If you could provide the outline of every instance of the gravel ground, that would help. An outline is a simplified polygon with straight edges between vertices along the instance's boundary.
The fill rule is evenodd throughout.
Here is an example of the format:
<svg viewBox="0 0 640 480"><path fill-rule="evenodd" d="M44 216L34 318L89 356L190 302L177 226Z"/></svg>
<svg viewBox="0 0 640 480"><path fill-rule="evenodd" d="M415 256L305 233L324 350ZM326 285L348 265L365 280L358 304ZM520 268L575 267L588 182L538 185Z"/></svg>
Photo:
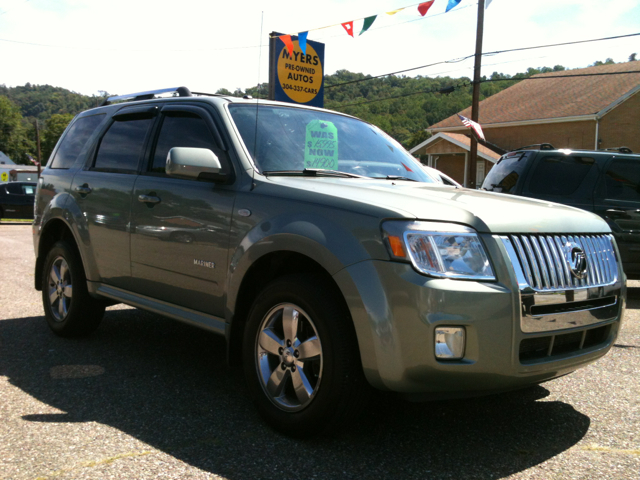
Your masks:
<svg viewBox="0 0 640 480"><path fill-rule="evenodd" d="M125 306L110 307L98 332L83 340L60 339L51 334L43 319L40 294L33 289L33 251L30 226L1 224L0 229L0 262L3 281L0 287L0 479L291 479L295 478L492 479L640 479L640 320L640 282L630 282L628 309L622 331L611 353L596 363L565 377L523 391L478 399L428 403L408 403L391 396L377 395L358 424L338 437L295 442L272 431L262 423L248 399L239 370L226 367L223 338Z"/></svg>

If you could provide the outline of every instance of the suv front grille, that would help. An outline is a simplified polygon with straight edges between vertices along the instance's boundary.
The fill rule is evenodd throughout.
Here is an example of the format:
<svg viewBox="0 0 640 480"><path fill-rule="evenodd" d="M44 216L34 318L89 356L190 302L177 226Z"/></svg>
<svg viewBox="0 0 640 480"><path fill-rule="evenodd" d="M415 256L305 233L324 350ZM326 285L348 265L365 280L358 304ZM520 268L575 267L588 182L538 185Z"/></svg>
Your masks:
<svg viewBox="0 0 640 480"><path fill-rule="evenodd" d="M603 235L511 235L502 238L510 243L514 250L527 283L533 289L537 291L549 291L610 285L616 282L618 277L618 268L613 246L613 237L609 234ZM586 254L588 266L586 279L578 279L571 272L565 254L566 246L568 242L573 242L580 246Z"/></svg>

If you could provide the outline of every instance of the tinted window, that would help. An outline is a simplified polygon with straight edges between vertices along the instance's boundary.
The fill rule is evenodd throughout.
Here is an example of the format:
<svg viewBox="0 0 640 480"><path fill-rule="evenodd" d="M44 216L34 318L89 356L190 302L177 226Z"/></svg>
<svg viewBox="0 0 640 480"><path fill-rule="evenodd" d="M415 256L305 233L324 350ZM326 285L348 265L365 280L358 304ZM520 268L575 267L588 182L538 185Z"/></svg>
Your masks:
<svg viewBox="0 0 640 480"><path fill-rule="evenodd" d="M7 183L4 188L7 193L15 195L35 195L36 189L36 185L19 183Z"/></svg>
<svg viewBox="0 0 640 480"><path fill-rule="evenodd" d="M518 154L514 156L501 158L488 174L483 183L482 188L486 190L505 193L513 193L526 165L526 159L523 154Z"/></svg>
<svg viewBox="0 0 640 480"><path fill-rule="evenodd" d="M608 169L604 178L605 198L630 201L640 201L640 162L631 160L621 159L614 159Z"/></svg>
<svg viewBox="0 0 640 480"><path fill-rule="evenodd" d="M117 121L113 123L102 139L96 157L94 168L99 170L121 172L133 172L137 171L140 158L142 154L147 133L153 121L150 117L142 119L135 119L124 121Z"/></svg>
<svg viewBox="0 0 640 480"><path fill-rule="evenodd" d="M532 172L529 187L529 192L534 194L567 196L575 193L588 173L595 163L593 158L588 157L568 156L563 155L559 156L547 156L537 160Z"/></svg>
<svg viewBox="0 0 640 480"><path fill-rule="evenodd" d="M24 194L21 184L11 183L10 183L6 185L6 189L9 194L13 194L15 195L20 194L20 195Z"/></svg>
<svg viewBox="0 0 640 480"><path fill-rule="evenodd" d="M171 148L176 147L206 148L212 150L215 155L219 158L222 168L221 173L229 173L229 166L225 152L219 149L216 144L213 136L204 120L197 115L186 113L182 113L178 115L166 116L163 121L154 156L151 171L157 173L164 173L165 169L167 154Z"/></svg>
<svg viewBox="0 0 640 480"><path fill-rule="evenodd" d="M97 115L79 118L74 122L65 136L52 161L50 168L70 168L75 162L78 156L89 138L95 131L105 118L104 114Z"/></svg>

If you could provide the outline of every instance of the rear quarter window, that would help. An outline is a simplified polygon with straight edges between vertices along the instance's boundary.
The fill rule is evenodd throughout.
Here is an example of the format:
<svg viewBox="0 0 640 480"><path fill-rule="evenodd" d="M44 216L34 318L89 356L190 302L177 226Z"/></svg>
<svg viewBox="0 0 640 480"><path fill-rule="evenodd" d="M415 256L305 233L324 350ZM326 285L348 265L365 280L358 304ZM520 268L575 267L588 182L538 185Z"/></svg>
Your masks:
<svg viewBox="0 0 640 480"><path fill-rule="evenodd" d="M99 114L90 116L78 118L72 125L67 133L64 137L51 162L50 168L57 169L67 169L72 167L88 140L105 118L105 114Z"/></svg>

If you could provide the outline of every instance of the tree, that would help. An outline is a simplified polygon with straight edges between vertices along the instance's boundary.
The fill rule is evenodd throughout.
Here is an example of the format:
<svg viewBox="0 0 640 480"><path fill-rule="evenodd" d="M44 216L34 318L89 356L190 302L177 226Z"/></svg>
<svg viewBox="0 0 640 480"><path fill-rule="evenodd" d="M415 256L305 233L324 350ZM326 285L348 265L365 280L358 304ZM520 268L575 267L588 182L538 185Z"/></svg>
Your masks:
<svg viewBox="0 0 640 480"><path fill-rule="evenodd" d="M12 159L16 164L24 164L29 163L26 154L29 152L32 145L26 134L26 130L23 124L19 108L14 104L5 96L0 96L0 150Z"/></svg>
<svg viewBox="0 0 640 480"><path fill-rule="evenodd" d="M636 59L637 53L633 53L629 56L628 61L630 62L638 60Z"/></svg>
<svg viewBox="0 0 640 480"><path fill-rule="evenodd" d="M599 66L604 65L615 64L615 61L611 58L607 58L604 62L600 61L597 61L590 65L591 66Z"/></svg>
<svg viewBox="0 0 640 480"><path fill-rule="evenodd" d="M74 116L70 114L53 114L45 123L45 127L41 135L41 151L43 164L46 164L47 160L50 156L54 148L60 137Z"/></svg>

